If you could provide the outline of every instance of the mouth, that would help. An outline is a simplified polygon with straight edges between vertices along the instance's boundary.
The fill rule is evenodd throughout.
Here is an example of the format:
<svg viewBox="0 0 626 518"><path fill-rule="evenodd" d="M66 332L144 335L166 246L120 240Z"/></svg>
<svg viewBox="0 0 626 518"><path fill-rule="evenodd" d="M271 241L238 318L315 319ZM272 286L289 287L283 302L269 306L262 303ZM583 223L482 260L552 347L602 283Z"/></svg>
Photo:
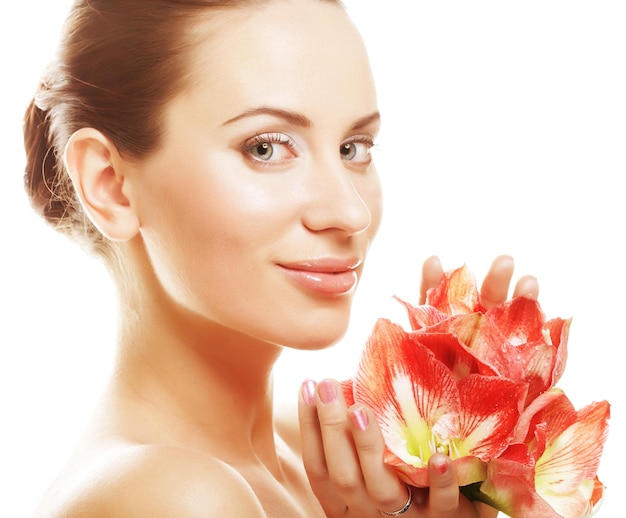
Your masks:
<svg viewBox="0 0 626 518"><path fill-rule="evenodd" d="M332 296L346 295L354 291L358 281L357 269L363 262L357 258L340 259L336 258L324 258L277 264L291 280L301 287L308 291L323 295Z"/></svg>

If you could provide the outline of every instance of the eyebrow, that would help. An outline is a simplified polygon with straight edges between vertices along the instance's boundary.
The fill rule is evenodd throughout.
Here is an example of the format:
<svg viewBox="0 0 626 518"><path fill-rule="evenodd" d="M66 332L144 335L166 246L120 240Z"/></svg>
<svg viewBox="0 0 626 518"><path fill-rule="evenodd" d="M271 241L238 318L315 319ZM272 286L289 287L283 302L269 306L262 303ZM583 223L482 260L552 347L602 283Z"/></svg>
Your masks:
<svg viewBox="0 0 626 518"><path fill-rule="evenodd" d="M246 118L262 115L267 115L282 119L294 125L306 128L310 128L313 124L311 120L305 116L301 114L278 108L268 107L260 107L247 110L240 114L224 122L222 126L228 125ZM352 131L360 129L372 123L379 121L381 117L379 112L375 112L356 121L350 129Z"/></svg>
<svg viewBox="0 0 626 518"><path fill-rule="evenodd" d="M268 115L282 119L294 125L308 128L312 126L312 121L303 115L278 108L266 107L260 107L247 110L240 114L228 120L221 125L224 126L246 118L261 115Z"/></svg>
<svg viewBox="0 0 626 518"><path fill-rule="evenodd" d="M358 130L371 124L380 121L381 117L379 112L375 112L371 114L360 119L355 122L351 128L351 131Z"/></svg>

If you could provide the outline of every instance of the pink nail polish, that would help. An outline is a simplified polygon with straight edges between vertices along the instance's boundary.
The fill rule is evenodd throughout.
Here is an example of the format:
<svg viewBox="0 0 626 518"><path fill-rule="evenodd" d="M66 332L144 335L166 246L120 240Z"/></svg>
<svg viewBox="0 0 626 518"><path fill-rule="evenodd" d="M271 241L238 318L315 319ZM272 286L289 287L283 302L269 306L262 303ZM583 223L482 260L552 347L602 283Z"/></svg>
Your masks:
<svg viewBox="0 0 626 518"><path fill-rule="evenodd" d="M367 429L369 425L369 418L366 412L362 408L358 408L349 413L349 416L353 426L358 430L363 431Z"/></svg>
<svg viewBox="0 0 626 518"><path fill-rule="evenodd" d="M336 392L334 384L331 380L324 380L318 384L318 392L321 402L326 404L334 402L336 399Z"/></svg>
<svg viewBox="0 0 626 518"><path fill-rule="evenodd" d="M306 404L311 405L315 404L315 397L316 383L312 380L308 379L303 382L301 389L302 398Z"/></svg>
<svg viewBox="0 0 626 518"><path fill-rule="evenodd" d="M433 463L435 471L439 474L441 475L445 475L447 474L449 470L449 466L447 458L443 457L442 457L435 459Z"/></svg>

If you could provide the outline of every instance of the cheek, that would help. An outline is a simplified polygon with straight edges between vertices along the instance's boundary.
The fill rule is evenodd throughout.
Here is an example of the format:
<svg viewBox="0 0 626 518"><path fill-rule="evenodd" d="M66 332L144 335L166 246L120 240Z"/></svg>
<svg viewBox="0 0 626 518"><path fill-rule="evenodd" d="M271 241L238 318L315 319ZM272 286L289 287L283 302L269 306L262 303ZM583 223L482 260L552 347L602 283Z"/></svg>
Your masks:
<svg viewBox="0 0 626 518"><path fill-rule="evenodd" d="M287 203L284 187L279 180L257 177L220 164L193 169L180 168L177 182L152 183L150 192L143 193L144 210L141 230L147 252L161 283L177 300L186 299L185 305L197 305L208 296L218 296L221 291L236 291L245 285L240 278L246 271L254 271L254 263L267 255L273 244L279 241L296 218L297 203ZM241 275L233 276L234 270Z"/></svg>
<svg viewBox="0 0 626 518"><path fill-rule="evenodd" d="M199 238L213 241L232 240L239 236L250 238L274 216L281 201L285 196L284 189L279 180L269 180L265 177L251 173L237 161L228 155L224 156L214 153L213 159L209 160L201 156L192 156L184 162L173 164L169 171L176 171L174 175L166 173L158 175L152 185L152 192L146 194L146 206L149 216L142 222L144 226L167 230L175 236L186 236L194 241Z"/></svg>

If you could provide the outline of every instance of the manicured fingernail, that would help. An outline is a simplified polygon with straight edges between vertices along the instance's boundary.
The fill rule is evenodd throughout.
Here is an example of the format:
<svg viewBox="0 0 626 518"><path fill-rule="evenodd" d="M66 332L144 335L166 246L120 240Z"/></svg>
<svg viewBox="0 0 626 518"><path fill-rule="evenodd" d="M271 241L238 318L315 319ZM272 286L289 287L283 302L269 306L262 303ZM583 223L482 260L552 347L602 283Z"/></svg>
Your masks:
<svg viewBox="0 0 626 518"><path fill-rule="evenodd" d="M331 380L323 380L318 386L318 393L321 401L326 404L334 402L336 399L336 392L334 384Z"/></svg>
<svg viewBox="0 0 626 518"><path fill-rule="evenodd" d="M312 380L308 379L303 382L301 389L302 398L306 404L311 405L315 404L315 397L316 383Z"/></svg>
<svg viewBox="0 0 626 518"><path fill-rule="evenodd" d="M349 417L351 421L353 426L358 430L363 431L367 429L369 425L369 418L366 412L361 408L357 408L349 413Z"/></svg>
<svg viewBox="0 0 626 518"><path fill-rule="evenodd" d="M433 460L433 466L435 470L438 474L443 475L447 474L449 470L449 466L448 459L445 457L439 457L434 459Z"/></svg>

